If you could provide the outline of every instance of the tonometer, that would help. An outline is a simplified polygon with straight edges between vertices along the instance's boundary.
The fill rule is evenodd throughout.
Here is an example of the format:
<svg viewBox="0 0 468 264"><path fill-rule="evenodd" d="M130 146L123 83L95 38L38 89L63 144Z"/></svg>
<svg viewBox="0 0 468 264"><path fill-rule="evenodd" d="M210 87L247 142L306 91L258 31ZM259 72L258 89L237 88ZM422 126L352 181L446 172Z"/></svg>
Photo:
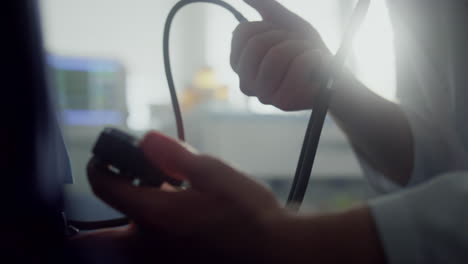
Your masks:
<svg viewBox="0 0 468 264"><path fill-rule="evenodd" d="M318 97L314 99L316 103L311 114L295 175L287 203L290 208L298 210L303 201L307 188L314 162L323 126L333 94L335 81L341 74L352 46L352 41L359 27L366 15L370 4L370 0L359 0L354 10L340 47L329 66L322 71ZM140 170L134 166L146 166L146 162L139 161L144 159L135 144L135 139L118 130L107 129L101 135L94 150L94 156L108 165L125 167L125 171L138 174ZM180 0L170 12L165 25L163 38L164 64L173 106L179 139L185 142L185 136L182 116L173 79L170 61L169 42L171 25L175 16L180 9L192 3L210 3L223 7L232 13L239 22L247 21L245 17L232 6L222 0ZM97 227L103 227L104 223L108 223L108 228L113 224L127 222L123 220L89 223L79 222L74 222L76 227L84 229L93 229ZM157 172L152 180L145 177L150 175L135 175L131 177L144 177L146 182L159 186L164 181L180 184ZM116 144L120 144L121 149L127 148L132 150L125 153L125 156L115 155L115 153L104 148L114 149ZM125 144L134 144L126 147Z"/></svg>

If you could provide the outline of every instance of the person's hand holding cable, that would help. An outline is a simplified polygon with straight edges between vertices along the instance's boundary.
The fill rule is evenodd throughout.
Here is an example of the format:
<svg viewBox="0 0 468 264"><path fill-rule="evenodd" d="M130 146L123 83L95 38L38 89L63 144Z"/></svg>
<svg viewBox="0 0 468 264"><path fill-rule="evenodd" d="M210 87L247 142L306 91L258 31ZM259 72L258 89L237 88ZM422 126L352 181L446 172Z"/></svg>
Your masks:
<svg viewBox="0 0 468 264"><path fill-rule="evenodd" d="M263 21L241 23L234 32L232 44L231 65L239 76L240 88L246 95L257 97L262 103L273 105L285 111L292 111L313 109L317 104L321 82L333 57L316 30L303 19L287 9L275 0L244 0L261 14ZM330 113L343 130L358 153L367 158L371 166L394 182L401 185L407 184L412 170L413 162L412 136L407 119L398 104L384 99L372 92L360 82L348 71L344 70L336 77L333 87L334 91L329 108ZM388 127L395 128L389 131Z"/></svg>
<svg viewBox="0 0 468 264"><path fill-rule="evenodd" d="M239 76L241 89L247 96L256 96L263 104L270 104L287 111L309 109L313 107L313 100L316 95L320 80L320 74L326 62L330 60L331 55L317 31L303 19L290 11L274 0L244 0L261 14L263 21L249 22L243 22L235 29L233 36L231 58L231 66Z"/></svg>

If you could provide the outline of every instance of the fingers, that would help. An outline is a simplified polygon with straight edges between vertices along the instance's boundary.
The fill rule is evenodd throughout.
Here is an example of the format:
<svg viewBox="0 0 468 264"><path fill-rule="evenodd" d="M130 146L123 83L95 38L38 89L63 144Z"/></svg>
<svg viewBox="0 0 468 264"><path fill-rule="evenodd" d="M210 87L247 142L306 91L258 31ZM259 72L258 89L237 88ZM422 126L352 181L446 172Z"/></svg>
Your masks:
<svg viewBox="0 0 468 264"><path fill-rule="evenodd" d="M231 201L240 205L246 209L251 208L255 210L262 207L269 208L274 205L276 205L276 200L271 192L257 182L219 160L209 156L200 156L196 170L192 172L192 186L196 189L204 193L208 193L216 197L224 197Z"/></svg>
<svg viewBox="0 0 468 264"><path fill-rule="evenodd" d="M268 194L263 196L258 200L271 200L276 201L265 190L265 188L243 174L222 162L214 158L208 156L195 154L187 149L177 141L169 138L159 133L153 132L147 134L141 144L145 154L154 165L158 166L168 174L173 173L184 175L190 182L193 188L198 191L216 196L228 197L234 200L248 202L253 194Z"/></svg>
<svg viewBox="0 0 468 264"><path fill-rule="evenodd" d="M276 22L280 23L281 22L285 22L290 21L290 16L296 17L296 15L290 11L278 2L275 0L243 0L249 5L257 11L262 17L264 21Z"/></svg>
<svg viewBox="0 0 468 264"><path fill-rule="evenodd" d="M251 38L257 35L271 30L273 27L270 23L262 22L244 22L238 25L236 29L234 30L233 35L231 51L231 56L230 58L231 66L236 73L239 60L246 45Z"/></svg>
<svg viewBox="0 0 468 264"><path fill-rule="evenodd" d="M172 208L182 203L184 192L166 192L155 188L143 187L137 187L131 184L131 180L110 173L104 170L92 159L87 166L88 177L90 184L94 193L105 202L115 209L140 222L146 222L148 217L152 212L156 211L161 214L165 214L169 218L171 218Z"/></svg>
<svg viewBox="0 0 468 264"><path fill-rule="evenodd" d="M197 154L179 142L156 132L152 132L145 136L140 146L151 163L170 175L172 173L183 175L190 180L193 188L185 191L174 192L148 187L137 187L132 185L129 179L115 175L99 168L95 161L91 160L88 166L88 176L93 192L109 205L133 219L137 223L159 231L170 230L177 227L190 227L191 217L197 217L196 212L217 203L217 201L228 201L236 206L240 206L246 210L256 211L260 208L271 208L278 205L273 195L262 186L231 167L216 159L210 157Z"/></svg>
<svg viewBox="0 0 468 264"><path fill-rule="evenodd" d="M224 189L231 184L238 185L237 179L245 177L230 167L219 161L213 158L195 153L179 142L173 139L156 132L149 132L141 142L141 146L146 156L153 165L157 166L170 175L175 173L183 176L189 180L193 188L203 191L207 191L211 192L214 188L210 186L216 186L217 189Z"/></svg>
<svg viewBox="0 0 468 264"><path fill-rule="evenodd" d="M241 80L240 87L243 93L250 96L254 96L256 95L251 84L256 80L259 69L262 62L265 57L271 49L283 41L287 38L289 34L284 31L274 30L257 35L251 38L246 45L243 51L239 61L237 69L240 80Z"/></svg>
<svg viewBox="0 0 468 264"><path fill-rule="evenodd" d="M207 202L206 197L201 196L201 194L193 190L183 191L176 192L172 190L166 191L156 188L136 186L132 185L130 181L102 170L92 161L88 164L88 177L94 194L115 209L126 215L140 225L155 231L164 232L173 230L174 234L178 231L174 229L183 227L185 223L189 225L190 220L187 218L192 216L194 210Z"/></svg>
<svg viewBox="0 0 468 264"><path fill-rule="evenodd" d="M312 108L314 98L315 98L320 79L320 73L324 66L325 60L321 51L311 49L305 52L294 58L294 59L290 64L287 72L277 90L275 91L270 99L272 104L284 111L301 110Z"/></svg>
<svg viewBox="0 0 468 264"><path fill-rule="evenodd" d="M298 110L311 108L312 98L306 98L310 91L301 89L310 88L311 84L304 84L306 79L313 84L313 77L304 77L304 71L308 72L309 76L313 76L315 71L319 71L313 64L302 62L302 66L306 66L310 68L295 67L294 70L290 69L292 64L299 57L311 50L320 49L325 55L329 53L320 36L316 30L304 20L287 9L275 0L244 0L261 14L264 20L259 22L245 22L238 26L233 35L231 58L231 66L238 75L241 92L249 96L256 96L262 103L274 105L281 109ZM299 80L292 79L299 76L303 78ZM294 95L299 100L294 102Z"/></svg>
<svg viewBox="0 0 468 264"><path fill-rule="evenodd" d="M256 96L264 103L270 103L272 95L279 86L282 79L285 75L292 60L306 49L312 46L306 41L301 41L299 36L289 32L281 30L268 30L260 33L261 30L270 28L265 24L245 24L237 30L234 37L233 46L235 49L232 53L231 62L239 75L241 92L249 96ZM249 34L249 40L244 35ZM241 57L236 59L237 55Z"/></svg>
<svg viewBox="0 0 468 264"><path fill-rule="evenodd" d="M199 155L191 148L187 145L177 140L156 132L149 132L143 139L140 144L140 146L151 164L154 166L159 168L169 175L179 175L183 177L188 175L197 165L197 158Z"/></svg>
<svg viewBox="0 0 468 264"><path fill-rule="evenodd" d="M292 12L275 0L243 0L248 4L259 12L263 19L263 21L268 22L283 29L296 31L299 32L311 32L310 24L303 19L299 16Z"/></svg>
<svg viewBox="0 0 468 264"><path fill-rule="evenodd" d="M285 87L288 85L283 85L285 77L287 76L291 66L295 59L313 47L306 41L300 40L294 40L287 32L281 31L269 31L251 39L244 50L238 67L241 90L246 94L252 96L257 96L260 101L265 104L274 104L273 96L281 86L286 90L294 89L296 87ZM307 70L312 71L309 67ZM283 95L288 96L288 94Z"/></svg>
<svg viewBox="0 0 468 264"><path fill-rule="evenodd" d="M265 104L272 104L272 96L280 87L293 61L310 47L308 43L303 41L287 40L270 49L260 65L259 72L255 84L256 94L260 101Z"/></svg>

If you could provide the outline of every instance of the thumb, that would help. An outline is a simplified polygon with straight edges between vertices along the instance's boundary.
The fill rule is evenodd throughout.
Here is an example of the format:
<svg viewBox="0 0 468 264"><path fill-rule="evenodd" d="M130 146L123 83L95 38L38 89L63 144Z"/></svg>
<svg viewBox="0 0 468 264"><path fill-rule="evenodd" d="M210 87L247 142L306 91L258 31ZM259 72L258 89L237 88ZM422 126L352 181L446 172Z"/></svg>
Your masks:
<svg viewBox="0 0 468 264"><path fill-rule="evenodd" d="M307 22L275 0L243 0L250 6L257 10L262 17L264 21L273 22L271 23L277 24L281 26L284 26L291 29L302 25Z"/></svg>
<svg viewBox="0 0 468 264"><path fill-rule="evenodd" d="M157 166L169 175L179 175L189 180L193 188L200 191L217 195L228 196L234 198L249 197L254 193L261 193L265 191L264 187L235 169L214 158L198 154L186 146L175 140L156 132L151 132L146 135L141 143L141 146L146 156L153 165Z"/></svg>

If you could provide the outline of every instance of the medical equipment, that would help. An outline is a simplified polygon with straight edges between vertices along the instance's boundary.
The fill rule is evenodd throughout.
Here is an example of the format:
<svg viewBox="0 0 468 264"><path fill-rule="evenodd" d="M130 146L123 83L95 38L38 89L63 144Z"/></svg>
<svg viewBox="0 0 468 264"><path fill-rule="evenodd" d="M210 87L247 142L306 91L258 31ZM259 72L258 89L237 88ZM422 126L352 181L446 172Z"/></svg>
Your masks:
<svg viewBox="0 0 468 264"><path fill-rule="evenodd" d="M288 199L287 204L290 208L298 210L303 201L305 195L312 170L323 126L330 102L334 92L333 87L337 78L344 69L344 65L352 47L352 42L357 30L364 19L370 4L370 0L359 0L354 10L347 30L346 31L340 47L329 66L323 70L319 89L319 93L308 125L294 179ZM173 79L170 61L169 43L170 31L173 20L178 11L189 4L198 3L210 3L218 5L226 9L232 13L239 22L247 21L243 15L230 5L220 0L180 0L173 8L170 12L167 19L164 30L164 65L174 111L179 139L185 141L185 136L182 116ZM94 229L93 224L81 222L74 222L74 225L79 228L88 227L87 229ZM128 162L122 161L125 166L138 166L139 162L132 164ZM102 227L102 222L96 222L94 227ZM126 136L115 130L113 133ZM134 144L133 139L125 143ZM101 150L105 148L105 145L100 145ZM160 183L160 179L155 179L157 183ZM117 221L115 223L122 223L122 221ZM118 141L118 137L113 139ZM103 151L101 154L109 152Z"/></svg>
<svg viewBox="0 0 468 264"><path fill-rule="evenodd" d="M124 176L131 177L132 180L136 180L138 185L159 187L165 182L166 182L174 186L181 186L182 182L165 175L161 170L150 164L139 146L139 141L137 138L116 129L106 128L100 135L92 151L99 163L104 164L109 167L109 170ZM121 154L125 152L125 156Z"/></svg>

